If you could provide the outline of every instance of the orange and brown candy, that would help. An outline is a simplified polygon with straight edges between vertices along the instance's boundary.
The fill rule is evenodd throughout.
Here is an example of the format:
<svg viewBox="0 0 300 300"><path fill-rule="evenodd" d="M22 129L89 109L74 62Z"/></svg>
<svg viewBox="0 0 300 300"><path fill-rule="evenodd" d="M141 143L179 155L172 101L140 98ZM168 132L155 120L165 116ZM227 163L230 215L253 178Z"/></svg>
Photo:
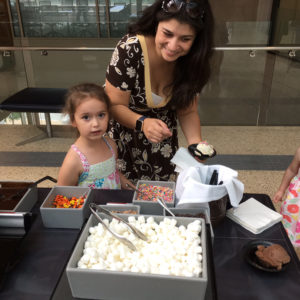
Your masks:
<svg viewBox="0 0 300 300"><path fill-rule="evenodd" d="M78 197L80 198L73 197L69 198L65 196L61 195L57 195L53 201L53 204L55 208L80 208L83 206L85 199L84 197Z"/></svg>

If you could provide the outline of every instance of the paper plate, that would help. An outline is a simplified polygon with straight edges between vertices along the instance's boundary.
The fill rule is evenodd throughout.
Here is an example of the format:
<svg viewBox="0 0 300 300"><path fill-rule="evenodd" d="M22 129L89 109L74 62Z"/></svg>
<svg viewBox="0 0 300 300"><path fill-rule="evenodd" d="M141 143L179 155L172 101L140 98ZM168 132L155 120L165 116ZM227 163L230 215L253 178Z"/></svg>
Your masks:
<svg viewBox="0 0 300 300"><path fill-rule="evenodd" d="M255 253L257 249L257 246L262 245L266 247L270 246L275 243L269 241L261 240L254 240L256 241L252 241L245 246L245 258L248 263L254 267L263 271L270 272L280 272L285 270L288 264L283 264L281 269L279 271L277 268L271 267L266 267L260 263L259 259L258 258Z"/></svg>

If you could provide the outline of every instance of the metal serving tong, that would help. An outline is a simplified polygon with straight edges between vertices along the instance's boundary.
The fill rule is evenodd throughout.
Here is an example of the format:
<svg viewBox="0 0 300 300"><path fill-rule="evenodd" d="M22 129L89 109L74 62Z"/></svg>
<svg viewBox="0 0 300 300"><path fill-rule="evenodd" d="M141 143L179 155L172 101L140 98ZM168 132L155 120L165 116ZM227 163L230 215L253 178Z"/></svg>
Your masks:
<svg viewBox="0 0 300 300"><path fill-rule="evenodd" d="M165 202L163 198L157 197L156 198L157 202L172 216L175 217L174 213L170 211ZM146 194L141 191L140 191L137 189L132 187L127 184L126 185L127 187L131 189L136 191L138 193L146 195Z"/></svg>
<svg viewBox="0 0 300 300"><path fill-rule="evenodd" d="M94 203L90 203L89 208L90 206L90 209L93 214L104 227L117 239L128 247L133 251L137 251L136 247L134 246L132 242L117 233L114 232L107 226L97 212L101 212L116 219L121 222L125 224L135 236L145 241L149 240L148 239L142 232L135 227L124 220L120 217L98 205Z"/></svg>

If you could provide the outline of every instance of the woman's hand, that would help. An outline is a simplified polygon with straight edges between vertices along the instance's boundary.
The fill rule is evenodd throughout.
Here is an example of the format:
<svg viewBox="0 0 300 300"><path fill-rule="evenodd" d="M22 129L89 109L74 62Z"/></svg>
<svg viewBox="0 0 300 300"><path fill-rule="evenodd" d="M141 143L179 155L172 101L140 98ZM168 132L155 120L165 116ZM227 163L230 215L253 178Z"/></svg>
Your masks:
<svg viewBox="0 0 300 300"><path fill-rule="evenodd" d="M164 122L158 119L152 118L146 118L143 123L143 131L148 140L153 143L158 143L162 141L167 138L172 136L172 132L170 130Z"/></svg>

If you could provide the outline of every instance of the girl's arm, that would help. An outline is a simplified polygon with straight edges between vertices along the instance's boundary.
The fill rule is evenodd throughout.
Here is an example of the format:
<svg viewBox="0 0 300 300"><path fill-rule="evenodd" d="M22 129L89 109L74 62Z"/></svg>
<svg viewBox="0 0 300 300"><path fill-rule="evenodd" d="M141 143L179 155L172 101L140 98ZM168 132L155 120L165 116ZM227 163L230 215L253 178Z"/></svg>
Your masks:
<svg viewBox="0 0 300 300"><path fill-rule="evenodd" d="M201 131L200 116L199 118L197 101L196 97L193 102L188 108L179 110L177 112L179 122L184 135L185 135L188 145L192 144L196 144L202 141Z"/></svg>
<svg viewBox="0 0 300 300"><path fill-rule="evenodd" d="M123 189L127 189L132 190L126 185L128 185L133 189L135 189L136 188L134 184L129 180L119 171L119 173L121 184L121 188Z"/></svg>
<svg viewBox="0 0 300 300"><path fill-rule="evenodd" d="M125 177L119 170L116 171L118 171L121 183L121 188L124 189L131 189L127 187L127 184L133 188L135 188L135 187L132 182ZM115 155L116 162L117 164L118 155L117 146L115 142L110 138L106 137L107 140L109 140L109 142L113 148Z"/></svg>
<svg viewBox="0 0 300 300"><path fill-rule="evenodd" d="M57 185L60 186L77 186L78 184L79 177L82 170L80 169L82 168L80 160L78 156L74 151L70 149L67 154L59 171Z"/></svg>
<svg viewBox="0 0 300 300"><path fill-rule="evenodd" d="M296 176L298 172L300 165L300 148L298 148L291 163L285 172L281 183L279 188L274 197L274 202L277 202L282 201L284 194L294 176Z"/></svg>

